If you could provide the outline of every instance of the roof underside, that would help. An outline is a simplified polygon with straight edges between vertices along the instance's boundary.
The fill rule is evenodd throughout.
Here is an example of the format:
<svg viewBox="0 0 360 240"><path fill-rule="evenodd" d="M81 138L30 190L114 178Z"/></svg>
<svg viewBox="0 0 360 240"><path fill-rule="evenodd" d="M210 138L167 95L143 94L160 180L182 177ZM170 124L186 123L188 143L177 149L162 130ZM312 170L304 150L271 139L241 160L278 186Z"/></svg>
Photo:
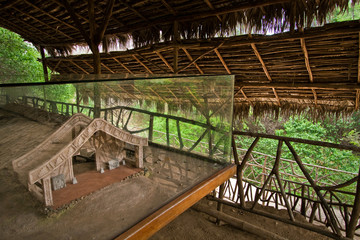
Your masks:
<svg viewBox="0 0 360 240"><path fill-rule="evenodd" d="M324 22L328 13L333 11L337 6L345 10L348 6L348 0L267 0L238 0L234 1L214 0L121 0L117 1L107 0L100 0L95 2L94 15L96 27L100 28L107 13L111 12L109 21L104 35L106 39L117 39L124 42L130 35L137 47L161 41L174 39L174 22L178 22L178 30L181 39L204 39L231 32L239 25L260 30L281 31L288 28L298 28L310 26L314 19L320 23ZM41 45L60 49L66 45L86 43L83 33L90 35L90 15L88 0L69 0L65 1L53 0L49 1L33 0L0 0L0 26L10 29L36 45ZM112 12L107 8L114 1ZM70 16L72 11L75 16ZM74 19L78 19L78 25Z"/></svg>
<svg viewBox="0 0 360 240"><path fill-rule="evenodd" d="M179 48L179 73L190 75L207 75L232 74L236 75L235 94L235 110L237 115L247 114L251 105L255 108L255 114L265 111L278 112L280 107L293 112L300 112L308 107L314 110L314 114L322 114L326 112L351 112L359 107L359 47L359 36L360 24L358 20L344 23L328 24L323 27L306 29L302 32L288 33L269 36L258 35L211 39L210 41L192 40L185 41L181 44L162 43L146 47L126 51L105 53L101 55L102 73L107 74L174 74L173 64L174 58L174 47ZM65 57L57 57L47 58L47 64L53 70L63 74L87 74L92 73L92 54Z"/></svg>
<svg viewBox="0 0 360 240"><path fill-rule="evenodd" d="M36 45L45 47L52 54L66 53L72 46L94 42L97 36L104 36L101 40L105 45L123 43L130 39L134 42L135 49L121 52L102 53L101 58L102 73L167 74L176 72L180 74L232 74L236 75L235 98L235 112L238 117L248 113L250 105L254 107L254 114L267 111L277 113L281 109L297 112L309 107L320 116L324 111L348 113L359 108L359 21L330 25L316 29L307 28L315 21L321 24L326 21L326 16L337 7L345 11L348 7L349 0L241 0L231 1L225 0L140 0L134 1L94 0L53 0L49 1L33 0L0 0L0 25L19 34ZM75 56L50 58L47 61L49 67L62 74L87 74L93 72L92 55ZM240 26L247 32L251 29L258 31L281 32L287 29L291 32L272 36L261 35L225 37ZM178 59L178 71L174 70L175 63L174 59ZM174 56L177 48L178 58ZM94 2L93 12L90 6ZM360 1L352 0L353 4Z"/></svg>

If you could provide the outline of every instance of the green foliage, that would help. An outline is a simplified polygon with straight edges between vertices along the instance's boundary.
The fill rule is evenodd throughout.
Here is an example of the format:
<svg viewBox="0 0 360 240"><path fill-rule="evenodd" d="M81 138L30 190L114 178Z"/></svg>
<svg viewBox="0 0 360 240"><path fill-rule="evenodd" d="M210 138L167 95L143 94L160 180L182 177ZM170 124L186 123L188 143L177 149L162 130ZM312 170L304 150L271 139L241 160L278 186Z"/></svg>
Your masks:
<svg viewBox="0 0 360 240"><path fill-rule="evenodd" d="M337 8L328 18L328 22L340 22L354 20L360 19L360 5L358 4L352 5L349 1L349 7L347 11L342 11L341 9Z"/></svg>
<svg viewBox="0 0 360 240"><path fill-rule="evenodd" d="M29 43L25 42L19 35L8 30L0 27L0 77L1 75L0 83L14 83L35 82L44 81L43 77L42 64L37 60L40 56L39 52Z"/></svg>

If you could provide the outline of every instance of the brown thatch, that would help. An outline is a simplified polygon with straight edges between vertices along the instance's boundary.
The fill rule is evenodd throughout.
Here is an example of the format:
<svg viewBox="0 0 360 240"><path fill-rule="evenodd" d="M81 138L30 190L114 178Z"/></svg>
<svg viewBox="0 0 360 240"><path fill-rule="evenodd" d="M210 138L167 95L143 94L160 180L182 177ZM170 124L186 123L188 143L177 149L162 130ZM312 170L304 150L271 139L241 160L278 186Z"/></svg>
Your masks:
<svg viewBox="0 0 360 240"><path fill-rule="evenodd" d="M301 113L310 107L311 113L314 117L320 116L325 112L338 114L339 110L345 114L359 109L360 86L359 71L359 38L360 24L358 20L344 23L328 24L323 27L304 29L306 30L268 36L264 35L242 36L226 38L214 38L209 41L191 40L185 41L180 45L173 45L167 42L132 50L101 54L102 72L110 74L173 74L174 47L180 47L179 56L179 73L189 75L205 75L234 74L236 78L235 91L235 116L247 115L250 107L254 108L254 115L267 112L277 115L281 110L284 114L289 113ZM91 64L92 54L66 57L47 58L47 61L51 69L62 74L87 74L92 72Z"/></svg>
<svg viewBox="0 0 360 240"><path fill-rule="evenodd" d="M100 27L108 11L108 4L114 2L109 22L105 31L104 38L100 42L108 43L108 38L118 39L112 43L124 42L130 37L133 41L135 46L139 47L164 41L174 41L174 22L178 24L178 33L182 39L205 39L217 36L226 36L240 26L245 29L252 29L258 31L266 31L271 30L277 32L287 29L295 29L311 25L314 21L320 24L325 22L327 14L331 12L337 7L345 11L348 7L349 0L268 0L264 1L242 0L232 1L214 0L210 1L196 0L153 0L109 1L101 0L96 2L94 10L95 20ZM51 54L66 54L71 46L88 42L83 34L90 35L90 21L88 4L78 0L67 1L70 6L66 6L66 1L60 1L56 0L48 1L33 0L15 1L0 0L0 26L18 33L27 40L32 42L36 45L46 46ZM352 0L353 4L359 0ZM75 17L70 15L74 12Z"/></svg>

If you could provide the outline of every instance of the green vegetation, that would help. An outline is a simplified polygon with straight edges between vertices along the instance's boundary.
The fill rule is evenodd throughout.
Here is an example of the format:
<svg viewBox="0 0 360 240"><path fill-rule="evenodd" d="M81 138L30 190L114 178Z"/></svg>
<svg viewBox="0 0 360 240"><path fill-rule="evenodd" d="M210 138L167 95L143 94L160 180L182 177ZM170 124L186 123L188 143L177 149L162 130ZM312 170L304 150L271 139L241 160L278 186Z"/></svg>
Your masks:
<svg viewBox="0 0 360 240"><path fill-rule="evenodd" d="M8 30L0 27L0 78L1 76L0 83L14 83L35 82L44 81L43 75L42 64L37 60L40 56L39 52L34 48L32 44L24 41L19 35Z"/></svg>

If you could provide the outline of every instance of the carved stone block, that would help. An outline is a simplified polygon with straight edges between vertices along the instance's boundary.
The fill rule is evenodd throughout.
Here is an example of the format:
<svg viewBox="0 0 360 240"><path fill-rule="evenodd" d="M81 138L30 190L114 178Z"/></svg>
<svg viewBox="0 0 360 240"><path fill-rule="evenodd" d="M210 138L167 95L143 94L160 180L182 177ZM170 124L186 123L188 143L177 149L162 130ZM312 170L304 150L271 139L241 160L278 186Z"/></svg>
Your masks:
<svg viewBox="0 0 360 240"><path fill-rule="evenodd" d="M55 190L53 191L66 187L66 182L64 174L60 174L54 177L51 177L51 180L52 190Z"/></svg>
<svg viewBox="0 0 360 240"><path fill-rule="evenodd" d="M114 160L116 159L108 161L109 169L110 170L114 169L119 167L119 160Z"/></svg>

